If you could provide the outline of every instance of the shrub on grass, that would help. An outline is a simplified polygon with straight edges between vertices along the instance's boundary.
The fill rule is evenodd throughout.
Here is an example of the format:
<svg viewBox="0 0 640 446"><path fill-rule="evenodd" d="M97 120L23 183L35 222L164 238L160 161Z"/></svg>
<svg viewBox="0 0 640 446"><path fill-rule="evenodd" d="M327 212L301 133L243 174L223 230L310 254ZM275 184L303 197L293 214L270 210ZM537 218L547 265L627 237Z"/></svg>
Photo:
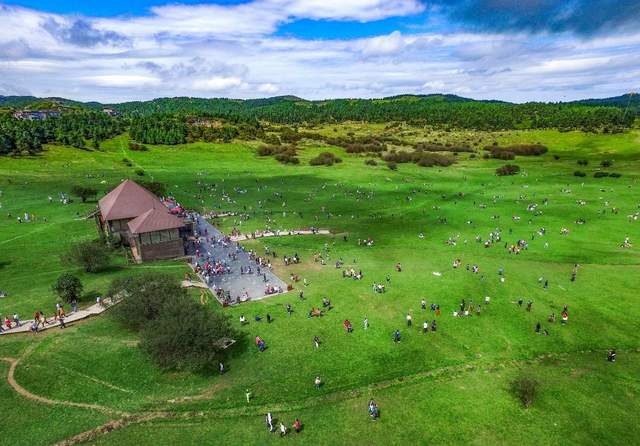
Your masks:
<svg viewBox="0 0 640 446"><path fill-rule="evenodd" d="M601 167L607 168L612 166L614 161L606 159L608 160L604 160L600 162Z"/></svg>
<svg viewBox="0 0 640 446"><path fill-rule="evenodd" d="M83 286L79 278L69 273L61 274L52 286L52 290L65 302L70 302L75 299L77 300L83 292Z"/></svg>
<svg viewBox="0 0 640 446"><path fill-rule="evenodd" d="M129 329L138 331L149 321L157 318L164 303L169 302L178 306L188 299L187 293L174 278L168 275L159 273L146 273L138 276L118 278L112 282L108 292L108 296L122 296L122 302L113 309L113 316Z"/></svg>
<svg viewBox="0 0 640 446"><path fill-rule="evenodd" d="M83 268L87 272L94 273L105 269L110 264L110 254L108 249L104 244L99 241L83 241L72 245L69 249L67 253L63 255L63 260L68 263L76 265Z"/></svg>
<svg viewBox="0 0 640 446"><path fill-rule="evenodd" d="M213 312L206 307L202 306L188 298L178 305L166 301L160 309L158 317L148 322L144 327L141 333L141 349L151 356L155 363L162 369L199 371L210 368L223 349L220 341L224 338L237 336L226 317L222 314Z"/></svg>
<svg viewBox="0 0 640 446"><path fill-rule="evenodd" d="M390 170L395 171L398 169L397 163L394 161L388 161L386 165Z"/></svg>
<svg viewBox="0 0 640 446"><path fill-rule="evenodd" d="M496 169L496 174L499 176L504 176L513 175L517 174L520 170L520 167L517 165L507 164L503 166Z"/></svg>
<svg viewBox="0 0 640 446"><path fill-rule="evenodd" d="M366 161L365 159L365 164L371 166L377 166L377 161L373 159L367 159Z"/></svg>
<svg viewBox="0 0 640 446"><path fill-rule="evenodd" d="M594 173L594 178L602 178L610 176L608 172L599 171Z"/></svg>
<svg viewBox="0 0 640 446"><path fill-rule="evenodd" d="M79 185L76 185L71 188L71 194L78 196L84 204L89 198L94 198L97 194L97 190L93 188Z"/></svg>
<svg viewBox="0 0 640 446"><path fill-rule="evenodd" d="M136 175L140 176L144 176L145 174L144 170L140 169L136 169L135 171Z"/></svg>
<svg viewBox="0 0 640 446"><path fill-rule="evenodd" d="M577 164L581 166L587 166L589 162L585 159L582 159L577 161Z"/></svg>
<svg viewBox="0 0 640 446"><path fill-rule="evenodd" d="M155 181L141 181L140 184L148 190L158 196L163 197L167 196L167 187L164 183Z"/></svg>
<svg viewBox="0 0 640 446"><path fill-rule="evenodd" d="M136 151L146 151L149 149L145 145L134 142L129 142L128 146L129 148L129 150Z"/></svg>
<svg viewBox="0 0 640 446"><path fill-rule="evenodd" d="M329 152L322 152L317 156L309 161L309 164L313 166L323 165L328 166L332 166L333 164L342 162L342 159L336 157L333 153Z"/></svg>
<svg viewBox="0 0 640 446"><path fill-rule="evenodd" d="M576 170L578 171L574 171L574 176L579 177L585 177L586 175L586 173L582 171Z"/></svg>
<svg viewBox="0 0 640 446"><path fill-rule="evenodd" d="M511 384L511 391L516 398L522 403L525 408L531 407L538 393L539 385L538 381L532 378L522 376L515 379Z"/></svg>
<svg viewBox="0 0 640 446"><path fill-rule="evenodd" d="M299 164L299 160L297 157L297 152L295 146L285 145L269 145L265 146L262 146L257 149L258 156L272 156L278 161L284 164Z"/></svg>
<svg viewBox="0 0 640 446"><path fill-rule="evenodd" d="M181 286L174 277L159 273L147 273L139 276L116 279L111 284L109 295L122 297L122 302L112 310L114 317L127 327L140 332L141 339L140 346L154 361L160 368L174 370L188 370L197 371L209 368L224 349L221 341L225 338L235 338L239 335L231 326L226 316L220 313L215 313L195 302Z"/></svg>
<svg viewBox="0 0 640 446"><path fill-rule="evenodd" d="M504 150L506 151L497 151L492 154L492 157L496 159L503 160L513 160L515 159L515 155L513 152Z"/></svg>
<svg viewBox="0 0 640 446"><path fill-rule="evenodd" d="M618 178L622 176L622 174L615 172L613 172L609 174L609 177L614 178Z"/></svg>
<svg viewBox="0 0 640 446"><path fill-rule="evenodd" d="M520 144L516 145L513 145L501 147L497 146L489 146L484 148L491 153L494 158L498 152L511 152L515 155L522 156L539 156L547 152L548 148L540 144Z"/></svg>

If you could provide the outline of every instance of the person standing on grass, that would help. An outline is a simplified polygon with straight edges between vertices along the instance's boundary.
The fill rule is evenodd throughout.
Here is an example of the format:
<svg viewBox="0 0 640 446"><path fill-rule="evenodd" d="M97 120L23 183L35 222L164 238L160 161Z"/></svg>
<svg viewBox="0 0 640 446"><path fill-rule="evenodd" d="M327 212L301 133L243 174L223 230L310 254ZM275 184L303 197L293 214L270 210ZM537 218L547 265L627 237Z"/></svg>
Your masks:
<svg viewBox="0 0 640 446"><path fill-rule="evenodd" d="M428 333L429 327L429 323L426 319L423 323L423 334L424 334Z"/></svg>
<svg viewBox="0 0 640 446"><path fill-rule="evenodd" d="M248 390L250 389L246 389L245 394L246 399L247 403L249 403L252 395L250 391Z"/></svg>
<svg viewBox="0 0 640 446"><path fill-rule="evenodd" d="M292 426L294 431L297 433L299 433L301 432L301 428L302 426L300 420L297 418L296 418Z"/></svg>
<svg viewBox="0 0 640 446"><path fill-rule="evenodd" d="M315 387L318 391L319 390L322 384L320 377L321 376L316 376L314 382Z"/></svg>
<svg viewBox="0 0 640 446"><path fill-rule="evenodd" d="M411 327L412 325L412 316L408 313L407 312L406 319L407 323L407 327Z"/></svg>
<svg viewBox="0 0 640 446"><path fill-rule="evenodd" d="M422 310L426 310L427 303L425 299L422 299L421 302L421 308Z"/></svg>
<svg viewBox="0 0 640 446"><path fill-rule="evenodd" d="M280 437L284 437L287 433L287 429L284 423L280 422Z"/></svg>
<svg viewBox="0 0 640 446"><path fill-rule="evenodd" d="M265 419L267 427L270 433L275 431L275 427L273 425L273 418L271 412L268 412Z"/></svg>
<svg viewBox="0 0 640 446"><path fill-rule="evenodd" d="M222 375L224 374L225 370L225 368L223 362L220 361L219 364L219 374Z"/></svg>
<svg viewBox="0 0 640 446"><path fill-rule="evenodd" d="M316 349L318 349L320 344L320 340L318 336L314 336L313 341Z"/></svg>
<svg viewBox="0 0 640 446"><path fill-rule="evenodd" d="M400 332L397 328L394 334L394 341L395 343L399 343L401 340Z"/></svg>
<svg viewBox="0 0 640 446"><path fill-rule="evenodd" d="M369 321L367 317L365 316L363 324L364 326L364 330L367 330L369 326Z"/></svg>

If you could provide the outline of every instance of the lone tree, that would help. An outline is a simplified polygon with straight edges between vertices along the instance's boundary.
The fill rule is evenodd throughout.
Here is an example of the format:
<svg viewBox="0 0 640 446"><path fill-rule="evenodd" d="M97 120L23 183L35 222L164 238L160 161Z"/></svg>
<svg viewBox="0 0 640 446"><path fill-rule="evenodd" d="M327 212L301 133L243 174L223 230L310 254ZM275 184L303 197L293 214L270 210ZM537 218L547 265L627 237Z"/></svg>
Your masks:
<svg viewBox="0 0 640 446"><path fill-rule="evenodd" d="M158 273L147 273L140 276L116 279L112 283L108 295L122 297L122 302L114 308L112 313L121 323L129 328L140 332L141 336L140 346L154 361L160 368L174 370L201 370L210 368L221 355L224 349L224 341L230 338L237 338L238 334L232 327L227 317L195 302L172 276Z"/></svg>
<svg viewBox="0 0 640 446"><path fill-rule="evenodd" d="M84 241L72 245L67 253L63 256L63 260L68 263L80 266L87 272L94 273L105 269L110 264L110 254L108 249L104 244L99 241Z"/></svg>
<svg viewBox="0 0 640 446"><path fill-rule="evenodd" d="M520 401L526 409L531 406L536 398L539 385L538 381L530 377L524 376L520 376L511 383L511 390L515 397L520 400Z"/></svg>
<svg viewBox="0 0 640 446"><path fill-rule="evenodd" d="M79 185L76 185L71 188L71 193L79 197L83 203L89 198L94 198L98 194L96 189Z"/></svg>
<svg viewBox="0 0 640 446"><path fill-rule="evenodd" d="M70 302L75 299L78 299L83 290L83 286L80 280L75 276L68 273L61 274L51 288L63 301Z"/></svg>

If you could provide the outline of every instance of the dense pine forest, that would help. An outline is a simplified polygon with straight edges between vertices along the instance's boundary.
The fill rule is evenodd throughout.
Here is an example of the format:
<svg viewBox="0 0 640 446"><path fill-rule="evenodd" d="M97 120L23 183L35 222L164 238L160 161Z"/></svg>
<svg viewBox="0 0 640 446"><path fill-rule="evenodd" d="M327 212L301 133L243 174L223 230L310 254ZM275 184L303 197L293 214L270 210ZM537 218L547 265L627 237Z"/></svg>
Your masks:
<svg viewBox="0 0 640 446"><path fill-rule="evenodd" d="M40 99L32 97L0 97L0 150L0 154L14 154L37 153L45 143L57 143L79 147L98 147L101 141L114 136L128 129L133 139L148 144L179 144L198 140L228 142L235 138L255 139L264 137L261 123L287 124L294 126L351 121L361 121L374 123L399 122L442 129L462 129L491 131L502 130L555 128L561 130L580 130L592 132L617 132L632 126L640 111L638 95L627 95L615 98L565 103L533 103L517 104L495 101L477 101L451 95L414 96L410 95L378 99L340 99L321 101L309 101L290 96L248 100L185 98L164 98L141 102L129 102L107 106L122 114L114 118L100 111L104 107L97 102L84 103L58 98ZM14 119L11 112L24 109L55 109L61 111L61 116L38 121Z"/></svg>

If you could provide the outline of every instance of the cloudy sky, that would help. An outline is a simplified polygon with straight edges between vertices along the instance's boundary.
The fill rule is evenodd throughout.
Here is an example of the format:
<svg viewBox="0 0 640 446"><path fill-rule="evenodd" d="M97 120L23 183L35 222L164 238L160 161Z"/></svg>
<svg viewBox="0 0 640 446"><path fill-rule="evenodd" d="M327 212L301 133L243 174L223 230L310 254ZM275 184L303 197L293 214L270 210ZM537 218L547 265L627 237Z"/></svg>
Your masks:
<svg viewBox="0 0 640 446"><path fill-rule="evenodd" d="M312 99L343 97L379 97L400 94L450 93L482 99L561 101L580 98L613 96L640 89L640 0L157 0L0 0L0 95L61 96L74 99L113 102L175 96L251 98L290 94Z"/></svg>

